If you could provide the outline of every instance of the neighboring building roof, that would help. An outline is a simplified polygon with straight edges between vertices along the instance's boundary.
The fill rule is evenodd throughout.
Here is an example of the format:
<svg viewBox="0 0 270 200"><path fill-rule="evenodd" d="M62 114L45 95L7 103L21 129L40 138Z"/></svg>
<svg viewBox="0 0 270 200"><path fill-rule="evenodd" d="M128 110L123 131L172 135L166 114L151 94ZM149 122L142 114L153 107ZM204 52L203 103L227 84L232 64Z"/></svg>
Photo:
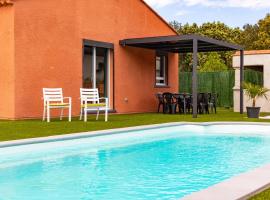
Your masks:
<svg viewBox="0 0 270 200"><path fill-rule="evenodd" d="M143 0L140 0L143 4L147 6L149 10L155 14L164 24L165 22L165 26L166 24L174 33L178 35L178 32L171 26L170 25L166 20L162 17L149 5Z"/></svg>
<svg viewBox="0 0 270 200"><path fill-rule="evenodd" d="M12 0L0 0L0 7L3 6L12 5L13 4Z"/></svg>
<svg viewBox="0 0 270 200"><path fill-rule="evenodd" d="M270 50L246 50L248 51L244 51L244 55L253 55L266 54L270 54ZM240 56L240 52L238 51L233 55L236 56Z"/></svg>

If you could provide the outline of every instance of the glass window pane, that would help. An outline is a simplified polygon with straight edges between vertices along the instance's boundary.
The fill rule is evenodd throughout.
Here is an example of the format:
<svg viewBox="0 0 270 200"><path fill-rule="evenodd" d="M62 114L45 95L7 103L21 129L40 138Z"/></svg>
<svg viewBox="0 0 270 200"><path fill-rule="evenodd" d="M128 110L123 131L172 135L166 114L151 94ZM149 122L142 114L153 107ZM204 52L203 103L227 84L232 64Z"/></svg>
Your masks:
<svg viewBox="0 0 270 200"><path fill-rule="evenodd" d="M93 48L91 47L86 47L84 48L84 52L83 69L83 87L86 88L92 88L93 86L93 69L92 65L93 53Z"/></svg>
<svg viewBox="0 0 270 200"><path fill-rule="evenodd" d="M156 56L156 84L159 85L166 85L167 77L166 78L167 74L167 56L163 55L161 56Z"/></svg>
<svg viewBox="0 0 270 200"><path fill-rule="evenodd" d="M107 96L106 91L106 76L107 56L107 49L103 48L96 48L97 52L96 50L96 86L99 90L100 95L101 97L105 97Z"/></svg>

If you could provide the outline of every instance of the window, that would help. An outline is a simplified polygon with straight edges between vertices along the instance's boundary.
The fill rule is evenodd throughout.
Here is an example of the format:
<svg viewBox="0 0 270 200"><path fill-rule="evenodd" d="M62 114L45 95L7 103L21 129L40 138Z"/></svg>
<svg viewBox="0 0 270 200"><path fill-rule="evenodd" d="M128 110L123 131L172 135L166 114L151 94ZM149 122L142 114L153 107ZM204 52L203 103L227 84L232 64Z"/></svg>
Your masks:
<svg viewBox="0 0 270 200"><path fill-rule="evenodd" d="M168 79L167 75L168 67L168 58L167 54L165 54L157 53L156 58L156 86L164 86L168 85Z"/></svg>
<svg viewBox="0 0 270 200"><path fill-rule="evenodd" d="M95 47L85 46L84 49L84 54L83 75L83 87L86 88L98 88L100 96L103 97L108 97L108 86L107 82L108 77L107 72L108 74L108 59L109 49L99 47Z"/></svg>

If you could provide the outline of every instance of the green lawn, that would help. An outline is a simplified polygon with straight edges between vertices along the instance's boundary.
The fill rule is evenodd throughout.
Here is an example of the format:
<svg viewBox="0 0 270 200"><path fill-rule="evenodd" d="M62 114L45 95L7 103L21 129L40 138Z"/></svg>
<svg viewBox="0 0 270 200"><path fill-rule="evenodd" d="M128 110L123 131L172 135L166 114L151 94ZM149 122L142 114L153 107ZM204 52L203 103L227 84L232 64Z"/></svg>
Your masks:
<svg viewBox="0 0 270 200"><path fill-rule="evenodd" d="M265 122L270 122L270 120L248 119L247 120L246 115L240 115L239 113L235 113L230 110L218 110L218 114L200 115L197 119L193 119L191 115L183 115L175 114L175 115L148 113L150 114L141 114L119 115L114 114L109 116L109 122L104 122L102 116L99 121L95 121L95 116L89 114L89 121L86 123L78 120L78 118L74 118L72 122L67 122L66 119L60 122L59 119L55 119L50 123L43 122L40 120L7 121L0 121L0 141L3 141L19 139L40 137L47 136L81 132L99 130L116 128L127 127L142 125L165 123L170 122L181 122L185 121L190 122L200 122L223 121L242 121Z"/></svg>
<svg viewBox="0 0 270 200"><path fill-rule="evenodd" d="M270 198L270 189L268 189L259 194L254 196L255 197L253 197L248 200L269 200Z"/></svg>

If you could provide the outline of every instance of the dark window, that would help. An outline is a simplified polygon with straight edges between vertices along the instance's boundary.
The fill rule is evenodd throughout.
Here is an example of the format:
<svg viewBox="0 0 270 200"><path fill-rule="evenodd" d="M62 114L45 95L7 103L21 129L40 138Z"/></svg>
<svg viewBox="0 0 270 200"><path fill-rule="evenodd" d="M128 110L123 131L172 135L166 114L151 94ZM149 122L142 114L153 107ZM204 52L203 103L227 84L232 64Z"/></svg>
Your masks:
<svg viewBox="0 0 270 200"><path fill-rule="evenodd" d="M168 58L167 54L161 53L157 53L156 56L156 86L164 86L168 85Z"/></svg>
<svg viewBox="0 0 270 200"><path fill-rule="evenodd" d="M108 69L108 61L107 61L109 49L98 47L92 47L86 46L84 47L83 70L83 87L86 88L98 88L100 96L103 97L107 97L108 95L107 85L108 73L107 75Z"/></svg>

